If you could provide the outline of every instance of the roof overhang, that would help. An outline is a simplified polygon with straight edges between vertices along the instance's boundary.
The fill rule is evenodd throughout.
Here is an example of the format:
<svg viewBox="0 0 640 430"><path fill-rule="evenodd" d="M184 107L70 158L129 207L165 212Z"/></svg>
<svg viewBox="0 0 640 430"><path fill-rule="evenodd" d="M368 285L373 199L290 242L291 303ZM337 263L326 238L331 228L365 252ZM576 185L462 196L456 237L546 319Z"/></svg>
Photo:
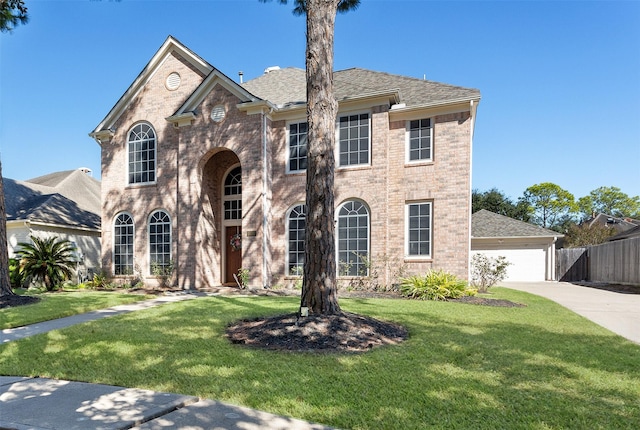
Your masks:
<svg viewBox="0 0 640 430"><path fill-rule="evenodd" d="M403 103L392 105L389 113L391 121L409 119L428 116L449 114L469 111L474 117L481 97L475 98L468 98L439 101L417 105L407 106Z"/></svg>

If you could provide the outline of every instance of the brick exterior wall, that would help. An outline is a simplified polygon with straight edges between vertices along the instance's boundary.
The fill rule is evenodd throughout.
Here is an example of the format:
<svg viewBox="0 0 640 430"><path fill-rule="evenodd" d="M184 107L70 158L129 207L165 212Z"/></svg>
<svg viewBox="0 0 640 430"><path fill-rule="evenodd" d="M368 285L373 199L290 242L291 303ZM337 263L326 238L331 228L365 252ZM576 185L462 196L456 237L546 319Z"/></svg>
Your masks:
<svg viewBox="0 0 640 430"><path fill-rule="evenodd" d="M113 225L115 217L123 211L131 214L135 222L135 261L148 284L156 282L150 274L148 251L148 217L155 209L165 209L172 219L172 253L176 270L175 282L183 289L214 287L224 282L225 245L222 194L224 176L236 165L242 166L242 267L248 269L251 286L292 285L297 278L286 275L287 246L286 215L289 209L305 200L305 173L286 174L288 120L265 117L265 113L249 114L237 108L241 101L221 81L211 89L197 108L192 124L177 127L167 121L204 80L204 76L178 55L170 55L118 118L112 140L102 144L102 265L109 270L113 265ZM336 216L343 202L356 199L367 205L370 222L370 256L381 285L397 282L398 268L406 268L406 274L420 273L432 268L446 270L466 279L468 275L470 208L470 136L472 124L469 111L437 113L433 108L423 115L433 120L433 162L406 164L406 119L383 106L370 106L371 165L337 169L335 181ZM142 121L150 123L157 133L157 182L149 185L127 185L127 136L132 127ZM423 201L432 202L432 256L427 259L405 258L405 204ZM170 92L165 86L166 77L174 71L181 75L181 86ZM224 120L216 123L210 116L215 106L223 106L226 113Z"/></svg>

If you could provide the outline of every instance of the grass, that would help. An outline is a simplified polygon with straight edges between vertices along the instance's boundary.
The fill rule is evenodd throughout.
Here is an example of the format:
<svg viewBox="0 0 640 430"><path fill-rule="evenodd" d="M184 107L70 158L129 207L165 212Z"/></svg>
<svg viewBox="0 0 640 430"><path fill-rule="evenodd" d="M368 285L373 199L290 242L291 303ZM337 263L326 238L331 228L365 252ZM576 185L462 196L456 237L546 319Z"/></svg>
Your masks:
<svg viewBox="0 0 640 430"><path fill-rule="evenodd" d="M8 329L73 315L123 304L127 304L151 298L150 296L135 294L129 294L109 292L84 291L82 292L71 292L28 294L41 298L39 302L33 304L0 310L0 329Z"/></svg>
<svg viewBox="0 0 640 430"><path fill-rule="evenodd" d="M409 329L410 338L401 345L379 348L364 354L323 354L275 352L250 349L228 343L224 337L224 327L235 319L293 311L298 304L298 298L269 298L213 297L181 302L93 322L13 342L0 346L0 374L51 377L165 391L215 399L338 427L353 429L423 428L472 429L562 429L640 429L640 347L543 298L497 287L493 296L527 304L527 308L495 308L456 303L381 299L340 299L343 309L401 323Z"/></svg>

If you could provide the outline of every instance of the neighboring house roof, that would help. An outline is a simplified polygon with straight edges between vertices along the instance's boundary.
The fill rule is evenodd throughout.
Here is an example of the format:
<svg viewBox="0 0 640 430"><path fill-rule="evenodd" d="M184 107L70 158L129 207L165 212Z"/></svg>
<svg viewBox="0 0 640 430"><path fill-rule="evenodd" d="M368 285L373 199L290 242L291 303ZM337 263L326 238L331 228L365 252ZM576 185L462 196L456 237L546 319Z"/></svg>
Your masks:
<svg viewBox="0 0 640 430"><path fill-rule="evenodd" d="M527 237L562 237L563 235L557 232L532 224L518 220L483 209L472 214L471 234L472 238L504 238Z"/></svg>
<svg viewBox="0 0 640 430"><path fill-rule="evenodd" d="M334 72L334 87L336 98L339 102L384 93L396 93L397 103L403 103L408 107L415 107L428 106L451 103L481 98L479 90L455 86L426 80L357 68L352 68ZM267 100L279 107L291 105L302 104L306 103L306 79L305 70L296 68L285 68L273 70L242 85L246 90L263 100Z"/></svg>
<svg viewBox="0 0 640 430"><path fill-rule="evenodd" d="M21 220L72 227L99 229L101 220L101 187L99 181L91 177L82 170L77 170L58 172L25 181L18 181L3 177L7 221Z"/></svg>
<svg viewBox="0 0 640 430"><path fill-rule="evenodd" d="M610 215L602 213L598 213L591 218L582 223L591 227L594 225L599 225L615 229L618 235L636 227L640 225L640 220L636 220L628 217L623 218Z"/></svg>
<svg viewBox="0 0 640 430"><path fill-rule="evenodd" d="M638 225L634 227L619 233L607 239L607 241L614 241L632 238L635 238L640 237L640 225Z"/></svg>

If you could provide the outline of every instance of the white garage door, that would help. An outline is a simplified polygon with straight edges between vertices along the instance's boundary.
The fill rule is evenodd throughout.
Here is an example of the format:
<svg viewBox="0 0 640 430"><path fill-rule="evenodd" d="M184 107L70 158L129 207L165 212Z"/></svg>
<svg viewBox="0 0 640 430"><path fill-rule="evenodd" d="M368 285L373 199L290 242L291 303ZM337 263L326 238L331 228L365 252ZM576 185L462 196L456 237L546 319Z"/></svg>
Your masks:
<svg viewBox="0 0 640 430"><path fill-rule="evenodd" d="M545 281L546 273L546 258L545 249L541 248L513 248L515 249L487 250L474 250L471 254L482 253L490 257L505 256L507 260L511 263L507 270L507 277L504 281L529 281L527 282Z"/></svg>

